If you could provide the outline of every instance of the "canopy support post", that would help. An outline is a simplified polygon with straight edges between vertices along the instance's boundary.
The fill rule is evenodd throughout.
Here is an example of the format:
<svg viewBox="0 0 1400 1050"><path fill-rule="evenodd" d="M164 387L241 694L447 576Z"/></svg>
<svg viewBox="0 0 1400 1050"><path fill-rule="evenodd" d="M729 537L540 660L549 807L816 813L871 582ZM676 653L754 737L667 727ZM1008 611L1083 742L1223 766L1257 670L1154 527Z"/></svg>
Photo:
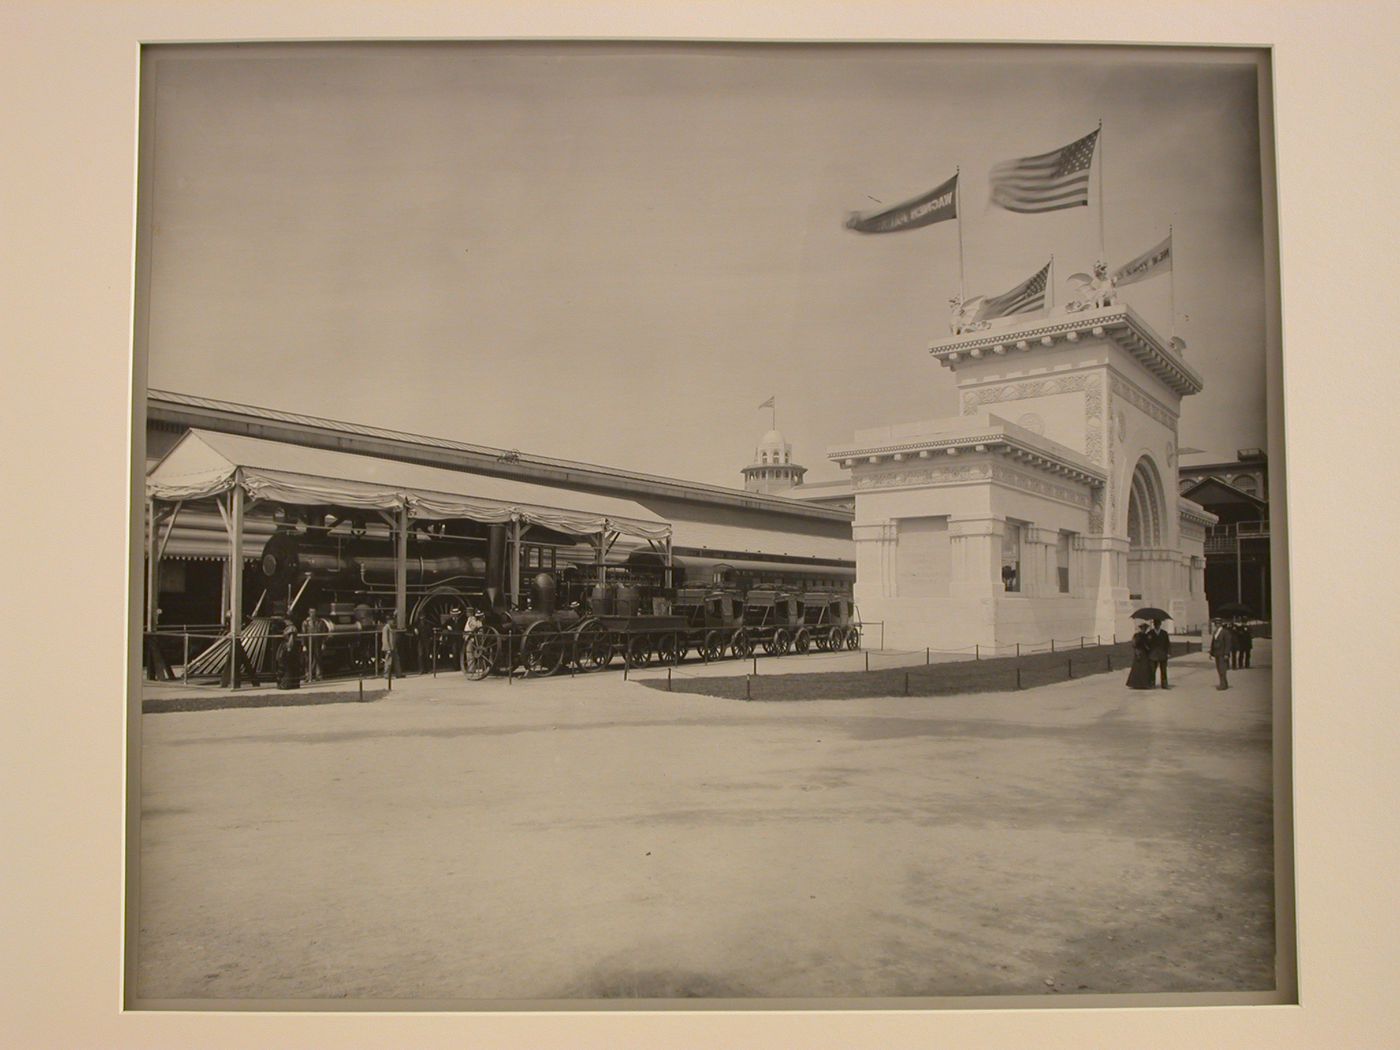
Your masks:
<svg viewBox="0 0 1400 1050"><path fill-rule="evenodd" d="M510 571L511 577L509 583L510 604L511 610L518 610L520 601L521 539L522 534L520 519L517 514L512 514L511 518L512 530L510 557Z"/></svg>
<svg viewBox="0 0 1400 1050"><path fill-rule="evenodd" d="M674 579L673 572L674 568L673 545L673 540L672 535L668 532L665 542L665 585L668 590L674 588Z"/></svg>
<svg viewBox="0 0 1400 1050"><path fill-rule="evenodd" d="M395 625L398 630L405 630L407 626L407 558L409 515L406 501L399 507L396 526L395 561Z"/></svg>
<svg viewBox="0 0 1400 1050"><path fill-rule="evenodd" d="M146 607L145 628L147 632L153 632L157 627L158 577L158 567L161 549L157 542L157 532L155 518L157 510L157 500L148 497L146 509L147 526L146 533L147 556L146 561Z"/></svg>
<svg viewBox="0 0 1400 1050"><path fill-rule="evenodd" d="M600 585L605 584L605 565L604 567L606 537L608 529L607 522L605 518L602 530L595 535L596 553L595 561L596 577L595 584Z"/></svg>
<svg viewBox="0 0 1400 1050"><path fill-rule="evenodd" d="M177 501L172 509L164 530L159 541L157 553L157 560L163 558L164 552L177 521L179 513L183 507L183 501Z"/></svg>
<svg viewBox="0 0 1400 1050"><path fill-rule="evenodd" d="M230 645L229 658L229 681L231 689L235 690L239 687L241 665L244 661L240 640L243 597L242 577L243 557L244 493L241 485L236 482L230 491L231 509L229 531L229 584L228 588Z"/></svg>

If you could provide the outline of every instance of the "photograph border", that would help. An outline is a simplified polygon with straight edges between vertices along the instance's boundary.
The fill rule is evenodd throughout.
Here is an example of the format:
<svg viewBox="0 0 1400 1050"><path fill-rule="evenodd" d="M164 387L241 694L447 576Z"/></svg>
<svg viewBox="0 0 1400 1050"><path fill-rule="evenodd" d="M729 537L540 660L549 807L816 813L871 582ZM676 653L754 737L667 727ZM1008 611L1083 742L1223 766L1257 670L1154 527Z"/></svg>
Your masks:
<svg viewBox="0 0 1400 1050"><path fill-rule="evenodd" d="M1094 32L1127 43L1203 43L1272 38L1278 120L1283 325L1289 419L1270 418L1270 434L1288 437L1290 575L1276 579L1307 604L1292 610L1296 799L1300 896L1298 914L1302 1006L1207 1010L1005 1010L869 1013L564 1015L393 1016L122 1014L119 997L121 811L112 803L122 772L113 748L112 690L22 680L20 692L52 700L19 716L20 774L32 777L16 827L30 844L21 883L33 911L16 954L26 966L5 983L17 1036L28 1045L246 1046L249 1040L344 1045L458 1045L468 1022L476 1040L502 1045L711 1045L719 1039L808 1045L926 1045L930 1036L970 1047L1033 1037L1040 1045L1080 1046L1087 1042L1255 1046L1353 1044L1393 1033L1396 1007L1385 987L1398 962L1383 888L1396 859L1394 837L1374 834L1375 819L1396 794L1394 750L1375 729L1387 715L1385 676L1362 661L1375 647L1327 630L1355 620L1358 597L1394 594L1394 563L1365 563L1357 544L1339 554L1324 545L1337 506L1371 477L1375 461L1328 462L1339 411L1363 438L1383 440L1396 394L1394 374L1369 381L1365 397L1331 380L1317 347L1360 341L1362 317L1339 319L1328 297L1327 268L1351 264L1354 279L1385 286L1396 264L1380 251L1382 230L1356 194L1341 221L1351 238L1345 257L1335 235L1338 208L1308 192L1336 170L1327 144L1384 120L1395 99L1385 54L1395 14L1362 6L1345 26L1317 23L1319 8L1236 4L1181 14L1131 2ZM35 162L14 178L36 207L18 222L18 243L50 263L58 248L87 243L92 254L60 271L33 264L17 275L20 346L57 350L6 416L14 447L21 425L42 429L50 456L24 456L15 482L32 486L37 507L84 478L92 491L88 522L126 515L132 380L124 354L131 333L130 273L135 152L135 48L141 42L212 39L471 36L690 36L723 22L728 37L768 39L793 26L792 5L725 7L723 18L677 5L655 14L538 6L514 13L427 2L403 9L303 4L288 12L215 2L194 10L156 4L55 3L6 11L15 60L1 77L32 105L14 121ZM39 580L33 570L74 540L72 528L52 528L35 542L27 588L40 596L34 621L53 623L62 598L85 592L99 611L90 674L114 683L126 680L128 586L124 535L88 539L76 566ZM830 37L935 38L933 19L898 4L822 6ZM1019 39L1059 42L1072 7L1017 6ZM1346 169L1362 187L1381 188L1376 166L1395 160L1384 143ZM1342 104L1375 69L1383 69L1379 103L1350 113ZM959 24L962 39L997 33L1009 20L1005 6ZM1346 666L1347 709L1335 709L1337 666ZM16 641L45 652L40 634L22 629ZM1384 491L1375 496L1382 519L1397 499ZM522 17L545 27L529 33Z"/></svg>
<svg viewBox="0 0 1400 1050"><path fill-rule="evenodd" d="M372 1012L393 1011L529 1011L539 1012L708 1011L1061 1009L1289 1005L1297 1002L1293 904L1289 716L1287 547L1286 543L1281 348L1279 340L1277 226L1270 57L1267 49L1216 45L1075 45L1044 42L1019 45L1047 60L1052 49L1085 47L1152 64L1195 61L1254 64L1257 87L1264 303L1264 368L1271 517L1272 659L1272 731L1275 929L1275 989L1264 991L1143 992L1024 995L960 995L928 997L866 997L612 1000L604 999L374 999L198 998L168 999L139 997L132 992L137 980L141 801L141 655L144 548L144 481L151 251L145 249L154 219L148 203L157 147L155 131L138 132L137 272L134 307L132 434L129 660L128 714L126 921L124 1000L127 1010ZM883 41L875 46L958 50L1003 48L1004 44ZM739 49L773 41L658 39L642 42L659 46L700 44ZM154 122L154 98L141 98L139 126ZM613 46L635 41L563 41L547 38L536 43ZM848 41L793 41L783 44L839 48ZM340 41L301 41L321 55ZM154 68L144 67L139 82L154 88ZM142 46L143 61L161 44ZM487 45L523 42L492 40Z"/></svg>

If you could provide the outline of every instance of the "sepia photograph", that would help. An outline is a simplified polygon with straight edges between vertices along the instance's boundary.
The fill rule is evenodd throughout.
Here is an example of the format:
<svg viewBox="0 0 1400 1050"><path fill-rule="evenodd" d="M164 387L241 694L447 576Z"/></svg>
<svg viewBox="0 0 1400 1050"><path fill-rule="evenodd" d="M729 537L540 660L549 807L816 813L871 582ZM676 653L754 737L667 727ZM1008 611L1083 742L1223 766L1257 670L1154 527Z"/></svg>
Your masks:
<svg viewBox="0 0 1400 1050"><path fill-rule="evenodd" d="M1271 72L1267 48L502 39L494 42L149 43L141 48L137 138L130 600L139 686L128 699L125 1007L132 1010L332 1009L961 1008L1297 1003L1291 857L1289 628Z"/></svg>

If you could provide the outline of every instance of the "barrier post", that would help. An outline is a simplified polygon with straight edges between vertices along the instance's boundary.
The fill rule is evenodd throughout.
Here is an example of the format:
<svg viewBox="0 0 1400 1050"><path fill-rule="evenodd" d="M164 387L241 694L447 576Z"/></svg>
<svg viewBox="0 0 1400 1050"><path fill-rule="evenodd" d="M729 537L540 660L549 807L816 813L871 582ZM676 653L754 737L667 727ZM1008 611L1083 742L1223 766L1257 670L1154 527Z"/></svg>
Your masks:
<svg viewBox="0 0 1400 1050"><path fill-rule="evenodd" d="M926 646L926 666L929 666L931 662L931 648Z"/></svg>
<svg viewBox="0 0 1400 1050"><path fill-rule="evenodd" d="M1096 635L1096 646L1102 646L1101 635Z"/></svg>
<svg viewBox="0 0 1400 1050"><path fill-rule="evenodd" d="M885 625L884 621L880 621L880 650L883 651L884 647L884 629Z"/></svg>
<svg viewBox="0 0 1400 1050"><path fill-rule="evenodd" d="M906 670L904 674L904 694L906 697L910 695L910 690L909 686L910 680L909 672Z"/></svg>
<svg viewBox="0 0 1400 1050"><path fill-rule="evenodd" d="M865 671L867 672L870 670L869 665L869 652L868 650L864 653L865 661Z"/></svg>
<svg viewBox="0 0 1400 1050"><path fill-rule="evenodd" d="M1111 652L1106 654L1106 671L1112 671Z"/></svg>
<svg viewBox="0 0 1400 1050"><path fill-rule="evenodd" d="M975 660L980 660L980 643L975 643L974 649L975 651L974 656Z"/></svg>
<svg viewBox="0 0 1400 1050"><path fill-rule="evenodd" d="M436 679L438 667L438 650L440 643L440 633L436 628L432 632L432 676Z"/></svg>
<svg viewBox="0 0 1400 1050"><path fill-rule="evenodd" d="M1050 649L1049 651L1053 654L1055 651L1055 641L1052 637L1050 640Z"/></svg>
<svg viewBox="0 0 1400 1050"><path fill-rule="evenodd" d="M752 673L756 676L758 674L757 659L755 654L752 659L753 659L753 669Z"/></svg>
<svg viewBox="0 0 1400 1050"><path fill-rule="evenodd" d="M667 670L667 690L669 693L672 689L672 669L668 665Z"/></svg>
<svg viewBox="0 0 1400 1050"><path fill-rule="evenodd" d="M362 703L364 699L363 692L364 694L363 685L363 674L361 674L358 680L358 700Z"/></svg>
<svg viewBox="0 0 1400 1050"><path fill-rule="evenodd" d="M1016 689L1018 690L1022 689L1021 672L1021 668L1019 664L1015 667L1016 673Z"/></svg>
<svg viewBox="0 0 1400 1050"><path fill-rule="evenodd" d="M184 683L188 684L189 646L188 626L183 627L183 650L182 679Z"/></svg>
<svg viewBox="0 0 1400 1050"><path fill-rule="evenodd" d="M752 676L746 676L746 680L745 697L746 701L751 699L751 688Z"/></svg>
<svg viewBox="0 0 1400 1050"><path fill-rule="evenodd" d="M1018 641L1016 644L1016 656L1019 658L1021 654L1021 645Z"/></svg>
<svg viewBox="0 0 1400 1050"><path fill-rule="evenodd" d="M1085 636L1081 636L1081 643L1080 648L1082 651L1085 647Z"/></svg>
<svg viewBox="0 0 1400 1050"><path fill-rule="evenodd" d="M1067 662L1067 679L1073 679L1072 661L1071 657Z"/></svg>

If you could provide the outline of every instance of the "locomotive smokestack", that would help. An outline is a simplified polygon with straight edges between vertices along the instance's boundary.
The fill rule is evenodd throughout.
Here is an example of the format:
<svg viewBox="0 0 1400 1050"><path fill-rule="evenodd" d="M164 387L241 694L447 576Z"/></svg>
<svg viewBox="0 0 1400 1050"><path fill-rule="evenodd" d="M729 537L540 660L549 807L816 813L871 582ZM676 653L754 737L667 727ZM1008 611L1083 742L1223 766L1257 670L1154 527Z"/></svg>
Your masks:
<svg viewBox="0 0 1400 1050"><path fill-rule="evenodd" d="M536 599L536 609L547 616L554 614L556 607L556 586L554 578L549 573L540 573L533 580Z"/></svg>
<svg viewBox="0 0 1400 1050"><path fill-rule="evenodd" d="M486 564L485 593L491 609L499 608L502 602L506 565L506 550L507 530L505 524L490 524L488 528L488 543Z"/></svg>

